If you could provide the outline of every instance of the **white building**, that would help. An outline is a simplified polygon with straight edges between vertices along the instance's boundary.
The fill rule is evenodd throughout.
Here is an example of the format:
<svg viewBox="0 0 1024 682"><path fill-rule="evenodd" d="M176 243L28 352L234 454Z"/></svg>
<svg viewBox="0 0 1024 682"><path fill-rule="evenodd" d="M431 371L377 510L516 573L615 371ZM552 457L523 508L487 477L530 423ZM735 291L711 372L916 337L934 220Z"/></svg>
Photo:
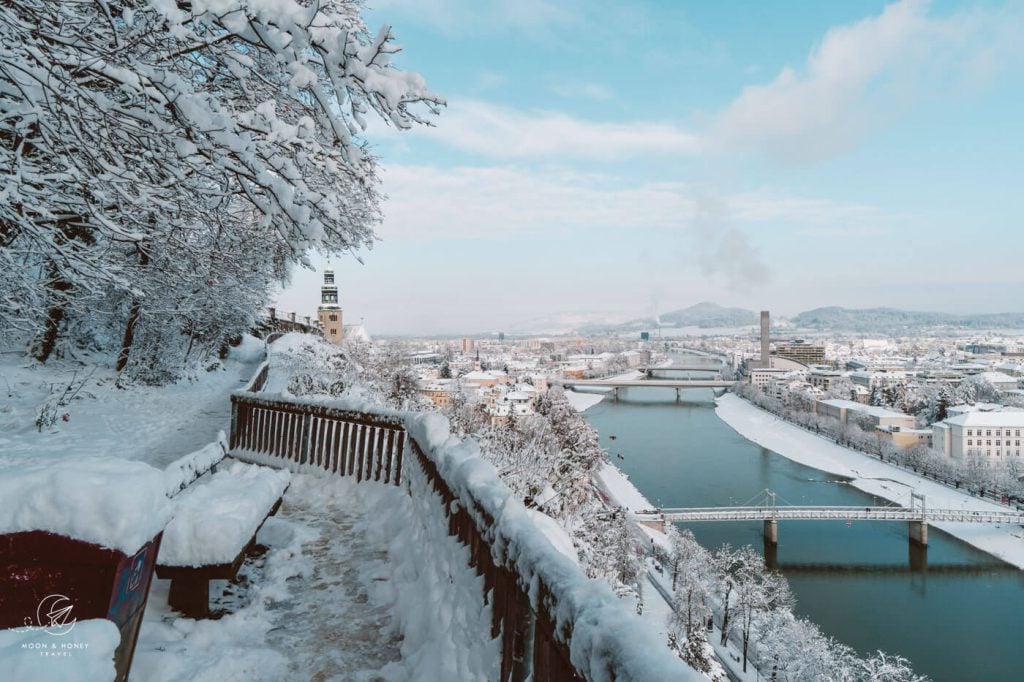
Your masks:
<svg viewBox="0 0 1024 682"><path fill-rule="evenodd" d="M961 460L970 456L979 456L988 459L990 464L999 464L1014 460L1020 461L1024 426L1024 411L971 411L933 424L932 447L949 457Z"/></svg>
<svg viewBox="0 0 1024 682"><path fill-rule="evenodd" d="M990 384L999 391L1003 392L1019 389L1018 378L1001 372L988 371L980 374L979 376Z"/></svg>

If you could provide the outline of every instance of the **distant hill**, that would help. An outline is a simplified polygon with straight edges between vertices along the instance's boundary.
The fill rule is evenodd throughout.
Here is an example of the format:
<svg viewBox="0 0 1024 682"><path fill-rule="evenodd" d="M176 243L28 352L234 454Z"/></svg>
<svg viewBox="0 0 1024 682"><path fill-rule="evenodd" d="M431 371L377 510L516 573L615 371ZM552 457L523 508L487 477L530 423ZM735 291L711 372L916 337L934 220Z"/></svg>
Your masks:
<svg viewBox="0 0 1024 682"><path fill-rule="evenodd" d="M949 327L973 329L1024 329L1024 313L1009 313L962 315L945 313L909 311L889 308L850 309L835 306L818 308L800 313L790 320L792 325L800 328L820 330L839 330L865 332L888 332L935 327Z"/></svg>
<svg viewBox="0 0 1024 682"><path fill-rule="evenodd" d="M691 327L706 328L751 326L759 324L759 315L753 311L737 308L724 307L710 302L702 302L691 306L661 314L657 321L652 317L638 318L619 324L592 324L580 328L580 332L586 334L615 333L627 331L647 330L654 331L658 326L665 327Z"/></svg>
<svg viewBox="0 0 1024 682"><path fill-rule="evenodd" d="M662 326L691 327L709 328L714 327L737 327L755 325L759 324L759 314L746 309L725 307L709 302L702 302L691 306L659 315Z"/></svg>

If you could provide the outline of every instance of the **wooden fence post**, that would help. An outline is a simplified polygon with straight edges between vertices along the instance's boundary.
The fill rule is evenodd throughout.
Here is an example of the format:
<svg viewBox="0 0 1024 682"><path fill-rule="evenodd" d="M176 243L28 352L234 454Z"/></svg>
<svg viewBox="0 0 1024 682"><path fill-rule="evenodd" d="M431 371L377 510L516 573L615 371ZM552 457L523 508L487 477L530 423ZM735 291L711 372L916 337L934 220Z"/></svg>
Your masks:
<svg viewBox="0 0 1024 682"><path fill-rule="evenodd" d="M312 419L311 413L306 412L302 417L302 427L299 446L299 463L304 464L308 461L310 438L310 434Z"/></svg>
<svg viewBox="0 0 1024 682"><path fill-rule="evenodd" d="M231 402L231 414L230 435L229 444L231 449L234 449L237 445L237 420L238 404L236 400L232 399Z"/></svg>

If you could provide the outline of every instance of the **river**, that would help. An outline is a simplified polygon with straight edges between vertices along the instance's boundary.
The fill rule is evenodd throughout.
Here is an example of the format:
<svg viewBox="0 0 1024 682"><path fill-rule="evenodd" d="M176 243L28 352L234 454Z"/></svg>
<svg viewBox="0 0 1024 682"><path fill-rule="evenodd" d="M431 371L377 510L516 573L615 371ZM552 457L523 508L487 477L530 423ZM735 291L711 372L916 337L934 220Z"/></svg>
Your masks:
<svg viewBox="0 0 1024 682"><path fill-rule="evenodd" d="M1024 616L1024 573L931 527L926 556L910 550L905 523L826 521L780 522L779 542L773 562L784 572L797 598L796 613L817 623L823 631L865 655L880 649L907 657L917 671L939 681L1024 679L1024 648L1018 628ZM741 505L768 488L778 493L779 504L872 505L875 498L851 487L836 477L792 462L743 438L715 415L712 391L687 388L679 404L672 389L645 388L624 391L616 403L610 396L583 414L600 431L602 444L648 500L665 507ZM689 524L699 541L707 547L750 544L763 550L761 522Z"/></svg>

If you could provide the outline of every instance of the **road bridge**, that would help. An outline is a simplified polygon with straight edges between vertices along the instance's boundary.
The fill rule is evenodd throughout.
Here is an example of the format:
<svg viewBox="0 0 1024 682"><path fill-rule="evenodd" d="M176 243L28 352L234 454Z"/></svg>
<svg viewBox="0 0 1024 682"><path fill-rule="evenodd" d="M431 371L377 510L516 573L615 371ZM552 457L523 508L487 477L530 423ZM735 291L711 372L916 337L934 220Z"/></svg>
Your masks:
<svg viewBox="0 0 1024 682"><path fill-rule="evenodd" d="M672 388L676 390L676 399L680 400L680 391L684 389L705 388L729 388L735 385L736 381L716 379L569 379L564 378L560 379L551 379L549 383L561 385L566 388L588 387L609 388L613 389L613 396L617 401L619 389L644 388Z"/></svg>
<svg viewBox="0 0 1024 682"><path fill-rule="evenodd" d="M680 365L676 365L656 367L641 367L637 370L643 374L650 375L656 373L687 372L692 372L696 371L703 372L718 372L725 366L721 364L712 365L708 364L692 364Z"/></svg>

